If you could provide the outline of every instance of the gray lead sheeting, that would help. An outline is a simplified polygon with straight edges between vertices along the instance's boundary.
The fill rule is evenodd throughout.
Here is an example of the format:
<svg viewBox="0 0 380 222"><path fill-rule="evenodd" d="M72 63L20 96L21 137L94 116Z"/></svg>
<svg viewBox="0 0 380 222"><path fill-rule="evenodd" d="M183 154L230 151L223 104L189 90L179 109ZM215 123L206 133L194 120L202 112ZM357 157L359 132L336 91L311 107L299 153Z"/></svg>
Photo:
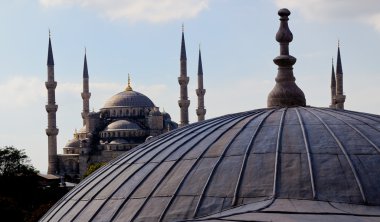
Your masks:
<svg viewBox="0 0 380 222"><path fill-rule="evenodd" d="M380 205L380 152L375 148L380 146L380 117L372 115L347 111L306 107L308 108L287 108L281 128L281 119L284 109L264 109L228 115L187 126L143 144L109 164L77 186L41 220L66 220L91 218L96 221L113 219L123 221L123 218L133 218L137 221L157 221L161 216L164 222L193 218L195 213L199 217L225 211L231 208L239 209L244 204L249 204L272 198L274 182L276 178L276 197L286 199L304 199L312 202L317 200L346 203L365 204L363 197L372 205ZM313 198L312 177L313 173L315 199ZM277 161L277 176L275 176L275 161ZM298 215L297 218L307 218L307 215ZM276 160L276 149L279 155Z"/></svg>

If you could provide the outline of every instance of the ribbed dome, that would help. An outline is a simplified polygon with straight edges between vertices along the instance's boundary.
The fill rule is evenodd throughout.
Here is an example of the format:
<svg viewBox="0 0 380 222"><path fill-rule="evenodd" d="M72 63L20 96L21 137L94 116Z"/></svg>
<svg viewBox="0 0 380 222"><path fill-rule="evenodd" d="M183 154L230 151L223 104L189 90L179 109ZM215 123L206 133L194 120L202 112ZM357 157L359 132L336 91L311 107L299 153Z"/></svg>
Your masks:
<svg viewBox="0 0 380 222"><path fill-rule="evenodd" d="M46 214L41 221L68 221L74 219L80 221L92 220L97 221L177 221L210 215L252 203L260 203L264 200L277 200L286 199L309 200L316 204L316 200L341 203L366 204L380 206L380 116L350 111L308 107L262 109L223 116L187 126L152 139L113 161L86 179L73 189ZM271 205L272 201L268 201L266 206Z"/></svg>
<svg viewBox="0 0 380 222"><path fill-rule="evenodd" d="M123 130L138 130L142 128L137 125L138 124L125 120L120 120L113 122L108 125L105 129L104 131L108 131Z"/></svg>
<svg viewBox="0 0 380 222"><path fill-rule="evenodd" d="M122 107L155 107L154 103L146 96L141 93L134 91L123 91L113 96L109 99L108 99L103 108Z"/></svg>

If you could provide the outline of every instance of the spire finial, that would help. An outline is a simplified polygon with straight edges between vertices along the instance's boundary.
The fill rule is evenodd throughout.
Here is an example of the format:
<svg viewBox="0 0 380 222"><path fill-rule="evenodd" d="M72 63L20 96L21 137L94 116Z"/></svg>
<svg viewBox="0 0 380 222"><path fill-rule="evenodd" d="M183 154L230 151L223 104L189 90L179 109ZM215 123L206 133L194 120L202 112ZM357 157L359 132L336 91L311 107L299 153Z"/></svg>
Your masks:
<svg viewBox="0 0 380 222"><path fill-rule="evenodd" d="M51 38L51 34L50 27L48 30L49 34L49 38Z"/></svg>
<svg viewBox="0 0 380 222"><path fill-rule="evenodd" d="M278 73L276 79L276 84L268 96L268 107L281 107L302 106L306 106L306 100L304 94L301 89L297 86L295 82L295 78L293 74L293 66L296 62L296 58L290 55L289 54L289 43L293 40L293 36L288 26L288 17L291 13L288 9L284 8L279 10L278 14L280 17L280 26L278 31L276 35L276 39L280 44L280 55L276 57L273 61L278 67Z"/></svg>
<svg viewBox="0 0 380 222"><path fill-rule="evenodd" d="M127 91L133 91L131 85L131 80L129 72L128 74L128 84L126 90Z"/></svg>
<svg viewBox="0 0 380 222"><path fill-rule="evenodd" d="M184 23L182 23L182 33L184 33Z"/></svg>
<svg viewBox="0 0 380 222"><path fill-rule="evenodd" d="M52 48L51 41L51 33L49 28L49 37L48 52L47 65L52 66L54 66L54 61Z"/></svg>
<svg viewBox="0 0 380 222"><path fill-rule="evenodd" d="M340 46L340 39L338 37L338 49Z"/></svg>

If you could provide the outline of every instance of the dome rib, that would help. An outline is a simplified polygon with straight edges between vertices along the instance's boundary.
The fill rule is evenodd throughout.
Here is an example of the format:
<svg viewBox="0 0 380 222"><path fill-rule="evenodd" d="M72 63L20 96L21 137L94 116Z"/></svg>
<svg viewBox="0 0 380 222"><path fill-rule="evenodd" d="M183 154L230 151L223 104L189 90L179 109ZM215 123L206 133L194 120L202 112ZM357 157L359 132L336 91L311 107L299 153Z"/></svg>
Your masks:
<svg viewBox="0 0 380 222"><path fill-rule="evenodd" d="M237 183L235 187L234 195L232 201L232 206L236 206L239 192L243 177L243 174L245 170L249 155L253 146L253 143L259 131L263 125L264 122L267 118L269 116L276 110L274 109L266 113L266 115L259 123L257 127L252 135L248 144L245 150L245 151L242 164L240 170L238 179Z"/></svg>
<svg viewBox="0 0 380 222"><path fill-rule="evenodd" d="M203 156L215 142L223 136L227 131L226 129L223 133L222 133L211 142L209 144L202 152L197 158L193 164L189 169L188 171L178 184L175 190L168 203L165 207L160 216L158 220L160 222L165 219L167 212L172 205L175 198L182 187L182 185L187 178L190 173L201 159ZM230 129L238 124L242 120L239 120L239 122L237 122L229 127L228 129ZM257 117L257 113L253 113L254 117L253 118ZM251 116L244 116L243 119L249 118ZM259 113L263 113L265 111L261 111L261 109ZM248 113L251 115L252 115L252 113Z"/></svg>
<svg viewBox="0 0 380 222"><path fill-rule="evenodd" d="M351 124L344 120L338 116L327 112L325 111L320 110L320 112L322 112L334 117L340 120L350 127L352 129L358 133L360 135L379 152L380 155L380 148L372 141L358 129Z"/></svg>
<svg viewBox="0 0 380 222"><path fill-rule="evenodd" d="M316 199L316 191L314 177L314 171L312 165L312 161L310 149L309 144L309 140L307 136L305 127L301 116L299 112L298 108L295 108L296 113L298 118L299 124L300 124L303 137L306 151L308 162L310 177L310 183L311 181L313 199Z"/></svg>
<svg viewBox="0 0 380 222"><path fill-rule="evenodd" d="M307 111L316 117L324 126L330 134L334 139L343 153L345 157L349 164L351 170L354 176L359 189L364 203L367 203L367 199L364 192L363 188L362 183L359 177L356 169L353 164L351 159L348 154L346 150L339 139L337 137L335 134L325 122L326 121L323 121L321 117L316 114L316 113L308 109L302 108Z"/></svg>
<svg viewBox="0 0 380 222"><path fill-rule="evenodd" d="M280 156L281 148L281 140L282 136L284 119L286 112L288 108L284 108L280 120L278 132L277 136L276 147L275 163L274 170L273 189L272 197L273 199L277 197L277 183L278 173L279 169L278 168Z"/></svg>
<svg viewBox="0 0 380 222"><path fill-rule="evenodd" d="M147 202L161 184L166 178L166 175L170 175L169 174L174 167L180 162L176 161L170 168L167 172L164 177L162 177L149 194L145 199L143 203L139 208L135 214L133 216L131 220L132 221L134 220L141 210L143 210ZM212 130L203 138L201 138L178 158L179 159L181 159L188 153L206 137L213 133L216 130L221 128L221 127L238 119L244 118L245 119L251 117L251 115L247 116L237 117L230 119L225 123L220 125L213 130ZM207 129L201 131L204 132L209 129L217 125L215 124L214 124ZM192 139L194 138L189 138L188 140L184 141L184 143L182 144L188 143ZM229 127L231 127L231 128L243 120L238 120L240 121L236 123ZM192 170L190 169L188 173L186 175ZM122 207L118 208L122 210ZM214 140L216 141L219 137ZM196 163L194 163L195 167ZM169 157L170 155L166 156ZM193 136L196 137L196 135Z"/></svg>
<svg viewBox="0 0 380 222"><path fill-rule="evenodd" d="M210 182L214 175L217 167L218 167L223 158L224 158L225 154L239 134L258 116L263 114L263 112L261 112L253 116L253 118L246 122L243 126L244 127L240 127L239 131L232 137L228 143L226 143L225 148L224 148L215 165L212 167L211 172L208 177L200 195L199 199L193 214L193 217L196 217L199 210L200 206L201 205L206 192L209 186ZM239 122L239 123L243 121L244 121L244 119ZM236 125L238 124L237 122Z"/></svg>

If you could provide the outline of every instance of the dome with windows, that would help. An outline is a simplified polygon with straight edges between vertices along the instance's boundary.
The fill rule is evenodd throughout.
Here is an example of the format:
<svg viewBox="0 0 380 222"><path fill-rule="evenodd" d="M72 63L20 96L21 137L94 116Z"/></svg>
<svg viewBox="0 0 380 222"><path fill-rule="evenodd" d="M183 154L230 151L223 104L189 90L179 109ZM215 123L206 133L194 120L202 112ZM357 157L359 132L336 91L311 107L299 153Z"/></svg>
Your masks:
<svg viewBox="0 0 380 222"><path fill-rule="evenodd" d="M118 120L116 121L111 123L103 130L105 131L109 131L126 130L140 130L141 128L140 126L135 123L131 122L127 120Z"/></svg>
<svg viewBox="0 0 380 222"><path fill-rule="evenodd" d="M109 99L106 102L103 108L104 109L108 108L125 107L143 107L150 108L155 107L154 103L146 96L141 93L135 91L129 90L131 91L123 91L113 96Z"/></svg>

